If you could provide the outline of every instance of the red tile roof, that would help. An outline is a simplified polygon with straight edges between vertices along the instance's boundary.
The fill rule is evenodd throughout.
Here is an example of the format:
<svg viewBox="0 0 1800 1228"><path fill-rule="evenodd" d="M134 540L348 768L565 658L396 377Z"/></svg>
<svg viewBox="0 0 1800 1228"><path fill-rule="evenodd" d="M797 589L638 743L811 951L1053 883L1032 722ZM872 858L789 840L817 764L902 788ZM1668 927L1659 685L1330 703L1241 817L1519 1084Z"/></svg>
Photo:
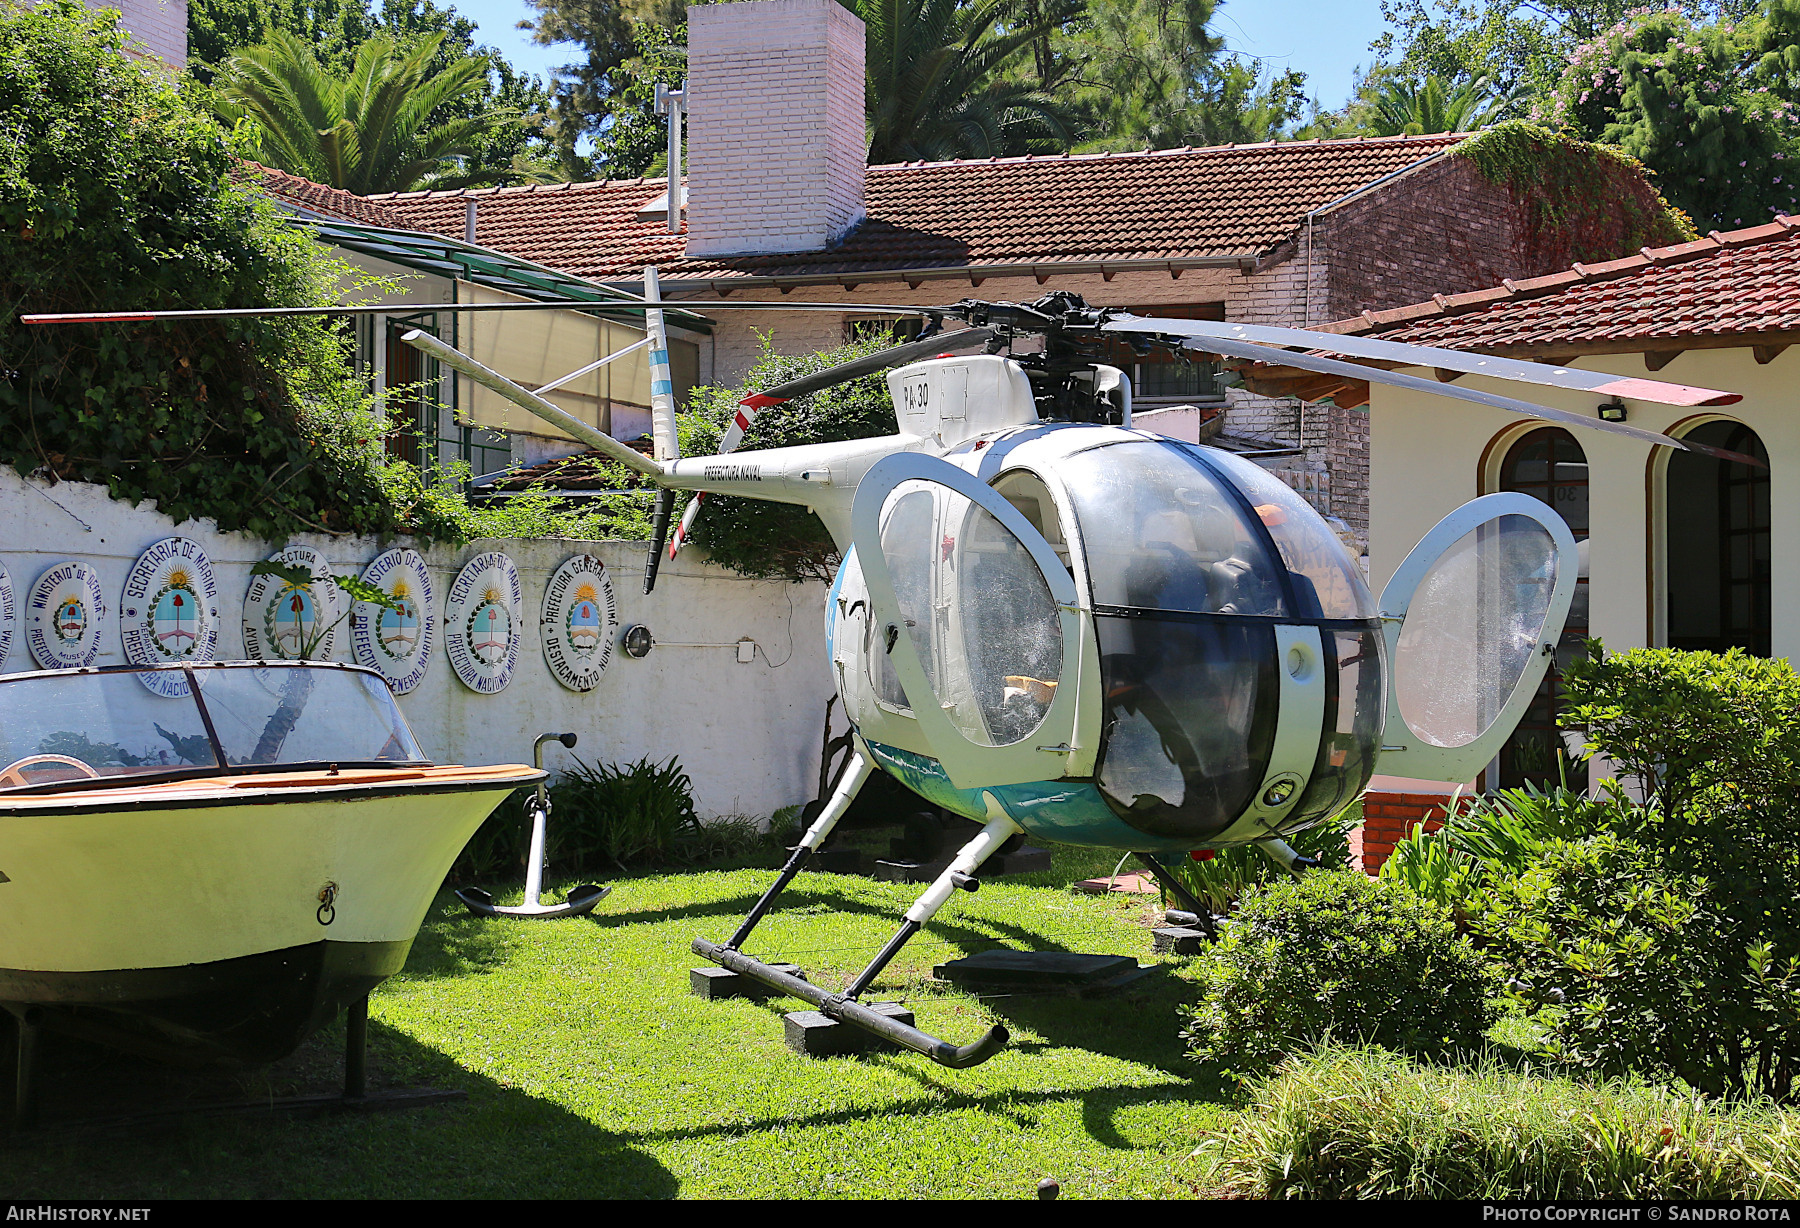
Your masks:
<svg viewBox="0 0 1800 1228"><path fill-rule="evenodd" d="M281 202L311 213L321 214L341 220L397 229L414 228L401 214L353 193L317 183L281 170L246 161L241 164L245 177L260 180L260 189L267 195Z"/></svg>
<svg viewBox="0 0 1800 1228"><path fill-rule="evenodd" d="M636 213L667 190L662 178L375 196L369 199L419 229L460 236L468 199L478 202L477 242L591 280L633 278L652 262L668 277L820 277L860 272L893 276L914 270L1143 261L1195 262L1261 258L1293 234L1307 212L1447 150L1463 138L1450 135L1277 143L1142 152L887 165L867 169L866 220L839 245L821 253L694 260L683 258L684 236L668 234L664 220L639 220Z"/></svg>
<svg viewBox="0 0 1800 1228"><path fill-rule="evenodd" d="M1492 353L1625 352L1684 348L1704 339L1737 339L1747 346L1760 338L1800 333L1800 217L1780 217L1775 222L1662 248L1645 248L1637 255L1493 287L1357 317L1326 326L1327 332L1377 334L1392 340Z"/></svg>

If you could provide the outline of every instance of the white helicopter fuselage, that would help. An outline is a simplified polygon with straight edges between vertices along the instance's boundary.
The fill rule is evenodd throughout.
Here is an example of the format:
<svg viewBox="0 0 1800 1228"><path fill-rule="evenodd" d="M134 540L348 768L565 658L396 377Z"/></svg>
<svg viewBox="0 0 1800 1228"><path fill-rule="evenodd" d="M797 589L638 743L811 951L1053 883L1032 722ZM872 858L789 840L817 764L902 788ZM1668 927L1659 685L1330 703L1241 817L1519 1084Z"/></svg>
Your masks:
<svg viewBox="0 0 1800 1228"><path fill-rule="evenodd" d="M1423 779L1468 780L1487 764L1521 717L1550 662L1578 573L1573 536L1554 510L1524 494L1489 494L1456 510L1422 539L1375 602L1355 563L1317 513L1272 474L1230 453L1120 426L1041 420L1025 368L1004 356L939 357L890 372L899 433L882 438L652 462L428 336L417 345L665 487L799 504L816 512L844 554L827 610L832 666L868 758L944 808L1070 842L1147 852L1269 841L1348 807L1375 769ZM1097 411L1129 421L1129 384L1116 369L1096 365L1083 374Z"/></svg>
<svg viewBox="0 0 1800 1228"><path fill-rule="evenodd" d="M1310 557L1302 563L1336 587L1340 608L1302 612L1281 601L1283 558L1248 523L1259 505L1239 490L1247 464L1230 458L1199 461L1195 447L1127 427L1040 422L1024 370L1003 356L930 359L888 374L901 433L885 438L681 460L669 467L671 485L806 505L821 517L845 557L826 609L833 680L874 760L932 801L973 818L987 814L990 796L1033 835L1112 847L1167 850L1260 839L1344 808L1367 782L1381 725L1380 625L1353 563L1316 513L1267 475L1254 496ZM863 489L875 466L909 453L926 475ZM922 673L906 684L888 632L904 626ZM1092 487L1100 470L1121 472L1134 493ZM928 713L906 702L921 683L935 695ZM859 494L880 545L857 531ZM1350 718L1326 729L1328 697ZM1027 538L1049 565L1034 570ZM1355 694L1338 696L1346 672ZM1102 367L1098 381L1124 378Z"/></svg>

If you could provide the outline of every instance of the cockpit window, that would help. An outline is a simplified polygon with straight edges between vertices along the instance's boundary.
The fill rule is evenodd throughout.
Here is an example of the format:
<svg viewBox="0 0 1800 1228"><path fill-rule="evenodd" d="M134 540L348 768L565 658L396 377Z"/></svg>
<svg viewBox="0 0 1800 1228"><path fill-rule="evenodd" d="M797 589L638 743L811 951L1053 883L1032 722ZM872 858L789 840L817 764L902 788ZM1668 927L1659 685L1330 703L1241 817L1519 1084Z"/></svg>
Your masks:
<svg viewBox="0 0 1800 1228"><path fill-rule="evenodd" d="M991 513L954 490L930 481L914 480L899 484L884 505L879 541L907 635L916 649L934 700L969 742L987 746L1012 745L1031 735L1046 718L1063 673L1063 642L1056 604L1046 580L1026 546ZM874 658L884 663L875 679L884 701L909 707L887 657L889 645L879 644Z"/></svg>
<svg viewBox="0 0 1800 1228"><path fill-rule="evenodd" d="M1213 450L1206 459L1222 468L1254 506L1293 577L1300 618L1365 619L1377 617L1376 602L1352 558L1319 515L1285 483L1265 469L1226 452Z"/></svg>
<svg viewBox="0 0 1800 1228"><path fill-rule="evenodd" d="M1094 601L1097 605L1177 612L1288 616L1276 567L1239 499L1194 456L1174 446L1144 440L1101 447L1073 455L1061 467L1083 536Z"/></svg>

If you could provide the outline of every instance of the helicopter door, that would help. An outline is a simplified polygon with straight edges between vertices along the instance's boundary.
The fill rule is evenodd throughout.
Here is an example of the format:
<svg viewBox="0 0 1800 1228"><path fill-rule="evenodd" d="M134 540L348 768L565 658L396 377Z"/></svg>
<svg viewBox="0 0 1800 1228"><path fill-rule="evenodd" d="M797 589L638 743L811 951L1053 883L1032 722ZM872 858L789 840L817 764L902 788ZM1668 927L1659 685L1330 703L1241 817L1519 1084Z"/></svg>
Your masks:
<svg viewBox="0 0 1800 1228"><path fill-rule="evenodd" d="M959 789L1058 779L1067 773L1077 716L1081 625L1075 584L1047 542L1007 500L976 477L935 457L903 452L878 461L859 484L852 512L852 536L867 584L874 618L872 652L884 655L930 750Z"/></svg>
<svg viewBox="0 0 1800 1228"><path fill-rule="evenodd" d="M1379 604L1389 662L1388 707L1377 771L1420 779L1466 782L1489 763L1521 718L1551 662L1574 591L1578 571L1576 542L1565 522L1552 508L1526 494L1506 493L1481 497L1454 511L1430 531L1406 557L1382 593Z"/></svg>

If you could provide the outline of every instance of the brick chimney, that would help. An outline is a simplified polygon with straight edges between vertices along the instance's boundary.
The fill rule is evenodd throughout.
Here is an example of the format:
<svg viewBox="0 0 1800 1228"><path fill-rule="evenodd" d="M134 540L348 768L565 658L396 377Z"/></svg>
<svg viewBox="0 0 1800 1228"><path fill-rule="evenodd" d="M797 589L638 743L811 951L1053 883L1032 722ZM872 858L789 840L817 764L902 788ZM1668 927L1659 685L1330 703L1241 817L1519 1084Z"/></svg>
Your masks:
<svg viewBox="0 0 1800 1228"><path fill-rule="evenodd" d="M177 71L185 68L187 60L187 0L90 0L88 8L109 7L120 11L120 26L132 36L127 49L135 55L155 57Z"/></svg>
<svg viewBox="0 0 1800 1228"><path fill-rule="evenodd" d="M865 24L835 0L750 0L690 7L687 94L688 257L820 251L841 238L864 217L865 127Z"/></svg>

